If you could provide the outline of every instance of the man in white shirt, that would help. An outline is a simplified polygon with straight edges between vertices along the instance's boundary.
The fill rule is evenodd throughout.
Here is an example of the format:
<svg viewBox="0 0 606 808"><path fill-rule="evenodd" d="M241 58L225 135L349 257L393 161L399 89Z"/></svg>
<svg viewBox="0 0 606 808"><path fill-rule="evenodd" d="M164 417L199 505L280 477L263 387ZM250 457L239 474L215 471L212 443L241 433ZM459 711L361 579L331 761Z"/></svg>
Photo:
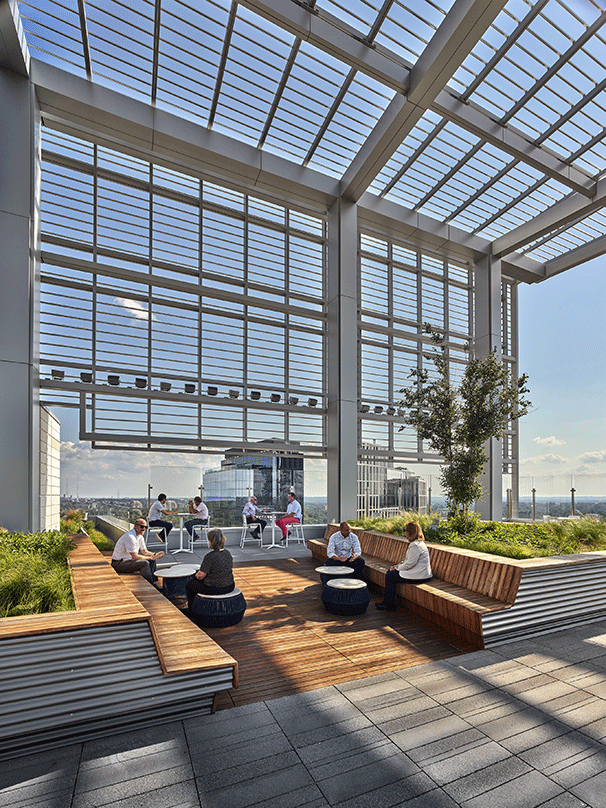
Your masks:
<svg viewBox="0 0 606 808"><path fill-rule="evenodd" d="M302 516L301 506L296 499L294 492L288 492L288 503L286 515L280 519L276 521L276 525L281 529L282 535L282 541L285 541L287 536L288 524L293 523L301 522Z"/></svg>
<svg viewBox="0 0 606 808"><path fill-rule="evenodd" d="M170 511L163 509L167 498L165 493L160 493L158 498L151 506L148 515L148 523L150 527L161 527L165 529L159 534L158 538L160 542L166 542L173 527L172 523L160 518L164 515L177 514L178 510Z"/></svg>
<svg viewBox="0 0 606 808"><path fill-rule="evenodd" d="M327 548L327 555L326 566L347 566L353 568L355 577L362 579L363 577L364 560L361 556L361 548L359 540L356 534L352 532L347 522L341 522L339 531L332 534L329 540Z"/></svg>
<svg viewBox="0 0 606 808"><path fill-rule="evenodd" d="M144 539L144 534L147 526L144 519L138 519L131 530L123 534L115 544L111 563L113 568L120 574L131 574L138 573L151 583L155 583L159 579L155 576L156 560L163 556L164 552L152 553L147 550Z"/></svg>
<svg viewBox="0 0 606 808"><path fill-rule="evenodd" d="M208 525L209 514L207 506L202 501L200 497L196 496L193 501L191 499L188 503L189 513L195 515L195 518L185 523L184 526L191 537L193 528L195 525Z"/></svg>
<svg viewBox="0 0 606 808"><path fill-rule="evenodd" d="M256 523L256 527L251 529L251 535L256 539L261 540L262 533L266 526L267 522L259 518L257 514L263 511L257 507L257 498L253 495L248 503L246 503L243 510L243 514L246 519L248 525Z"/></svg>

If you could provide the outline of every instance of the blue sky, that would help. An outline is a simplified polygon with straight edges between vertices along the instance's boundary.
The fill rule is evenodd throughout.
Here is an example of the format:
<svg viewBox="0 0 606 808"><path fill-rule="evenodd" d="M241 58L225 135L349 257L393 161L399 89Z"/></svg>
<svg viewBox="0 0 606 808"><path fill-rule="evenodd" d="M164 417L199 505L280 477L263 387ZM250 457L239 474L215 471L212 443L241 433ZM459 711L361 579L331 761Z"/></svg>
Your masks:
<svg viewBox="0 0 606 808"><path fill-rule="evenodd" d="M605 284L606 256L567 271L542 283L519 286L519 324L520 370L529 374L530 397L533 403L533 411L520 421L521 497L530 491L529 479L533 476L539 495L543 486L546 494L569 490L571 474L579 497L584 494L606 496L606 423L605 410L606 348L606 288ZM552 492L543 477L555 475Z"/></svg>

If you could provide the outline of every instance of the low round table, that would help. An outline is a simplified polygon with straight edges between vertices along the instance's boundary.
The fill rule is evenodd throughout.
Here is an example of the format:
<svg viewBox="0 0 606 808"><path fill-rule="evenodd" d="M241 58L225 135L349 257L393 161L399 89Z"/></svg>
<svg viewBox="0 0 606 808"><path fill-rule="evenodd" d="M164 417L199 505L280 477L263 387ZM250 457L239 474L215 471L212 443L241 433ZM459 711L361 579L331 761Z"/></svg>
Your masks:
<svg viewBox="0 0 606 808"><path fill-rule="evenodd" d="M357 615L365 612L370 601L370 596L366 583L358 579L350 578L335 578L327 582L323 589L322 600L325 608L328 612L339 615Z"/></svg>
<svg viewBox="0 0 606 808"><path fill-rule="evenodd" d="M199 565L193 564L177 564L168 568L157 570L157 575L162 578L163 586L163 592L168 599L175 600L183 603L186 599L186 580L199 569Z"/></svg>
<svg viewBox="0 0 606 808"><path fill-rule="evenodd" d="M222 627L234 625L240 622L244 615L247 605L241 590L235 588L230 593L219 595L213 595L198 593L192 603L191 612L193 620L199 625L205 627Z"/></svg>
<svg viewBox="0 0 606 808"><path fill-rule="evenodd" d="M328 581L334 578L340 578L344 576L349 576L354 573L354 569L348 566L326 565L316 567L315 571L319 573L322 585L326 585Z"/></svg>

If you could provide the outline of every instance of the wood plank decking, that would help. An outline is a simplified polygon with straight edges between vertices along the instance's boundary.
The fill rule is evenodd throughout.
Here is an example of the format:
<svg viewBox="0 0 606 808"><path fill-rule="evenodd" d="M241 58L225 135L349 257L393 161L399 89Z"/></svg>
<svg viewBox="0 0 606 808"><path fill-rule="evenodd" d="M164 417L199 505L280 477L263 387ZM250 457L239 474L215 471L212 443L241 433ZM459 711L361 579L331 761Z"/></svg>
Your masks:
<svg viewBox="0 0 606 808"><path fill-rule="evenodd" d="M321 587L314 559L279 559L234 565L235 583L243 592L247 601L247 610L242 623L232 627L205 630L218 644L239 662L239 689L219 694L219 709L300 692L448 657L472 650L472 646L447 634L421 618L401 609L394 613L378 612L371 603L366 614L353 617L340 617L326 612L321 601ZM370 590L373 598L379 594Z"/></svg>

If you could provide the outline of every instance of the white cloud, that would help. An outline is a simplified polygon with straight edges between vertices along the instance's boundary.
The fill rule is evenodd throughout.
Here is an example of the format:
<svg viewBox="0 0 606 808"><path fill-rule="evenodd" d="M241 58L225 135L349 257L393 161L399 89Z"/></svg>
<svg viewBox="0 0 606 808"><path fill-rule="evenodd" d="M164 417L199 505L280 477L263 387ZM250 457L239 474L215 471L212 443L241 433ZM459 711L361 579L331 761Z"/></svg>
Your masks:
<svg viewBox="0 0 606 808"><path fill-rule="evenodd" d="M569 461L561 455L551 454L546 454L528 458L521 460L521 464L526 465L532 465L544 463L551 464L563 464Z"/></svg>
<svg viewBox="0 0 606 808"><path fill-rule="evenodd" d="M599 451L587 452L580 455L578 460L582 463L598 463L606 461L606 450L601 450Z"/></svg>
<svg viewBox="0 0 606 808"><path fill-rule="evenodd" d="M533 438L533 442L534 442L540 445L551 446L557 446L564 445L566 442L563 440L556 439L554 435L546 438L537 437Z"/></svg>
<svg viewBox="0 0 606 808"><path fill-rule="evenodd" d="M122 306L136 319L148 321L149 317L149 311L143 302L135 300L116 297L115 300L118 304ZM155 320L155 316L152 316L152 320Z"/></svg>

